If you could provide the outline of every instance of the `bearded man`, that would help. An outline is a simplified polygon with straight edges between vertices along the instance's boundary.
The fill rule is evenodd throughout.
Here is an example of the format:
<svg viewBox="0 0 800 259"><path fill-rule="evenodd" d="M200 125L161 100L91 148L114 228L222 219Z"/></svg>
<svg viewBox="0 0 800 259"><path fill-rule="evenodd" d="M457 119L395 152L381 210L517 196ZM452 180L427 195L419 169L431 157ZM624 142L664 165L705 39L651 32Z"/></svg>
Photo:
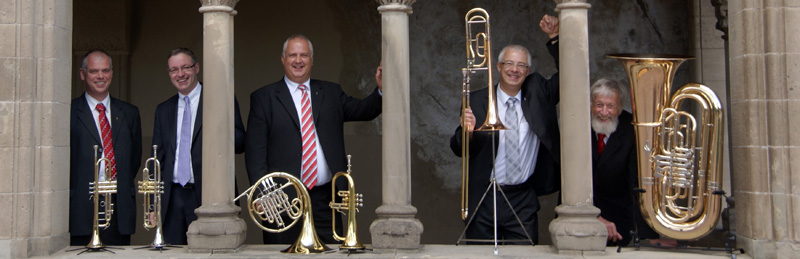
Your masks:
<svg viewBox="0 0 800 259"><path fill-rule="evenodd" d="M635 136L631 113L622 110L627 93L626 89L618 82L606 79L600 79L591 86L591 105L592 147L594 205L601 209L601 213L598 219L605 224L608 231L608 245L626 245L632 240L631 231L634 227L634 203L633 190L636 186L637 170Z"/></svg>
<svg viewBox="0 0 800 259"><path fill-rule="evenodd" d="M647 239L651 246L676 247L677 241L669 239L660 239L660 235L650 228L644 221L637 206L638 199L633 190L638 187L638 173L635 134L632 122L632 114L622 109L626 104L628 94L625 87L615 81L607 79L600 79L593 84L590 89L591 97L591 107L593 179L594 205L600 209L601 213L598 219L605 224L609 234L607 245L612 246L627 246L632 238L631 231L638 225L638 236L643 239Z"/></svg>

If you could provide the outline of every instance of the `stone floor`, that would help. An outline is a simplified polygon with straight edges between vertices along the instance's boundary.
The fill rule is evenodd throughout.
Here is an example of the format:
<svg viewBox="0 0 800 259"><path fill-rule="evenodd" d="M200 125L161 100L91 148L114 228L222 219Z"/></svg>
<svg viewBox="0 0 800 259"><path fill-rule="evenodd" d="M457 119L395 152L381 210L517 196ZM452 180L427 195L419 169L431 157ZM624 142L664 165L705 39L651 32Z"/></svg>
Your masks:
<svg viewBox="0 0 800 259"><path fill-rule="evenodd" d="M115 254L104 252L89 252L78 255L79 251L67 251L79 247L69 247L49 257L33 257L37 258L123 258L272 258L605 258L645 258L649 259L670 258L732 258L725 251L715 251L688 249L663 249L644 247L637 251L633 248L623 248L621 252L617 253L615 248L607 248L605 255L558 255L551 246L498 246L498 255L493 255L493 246L489 245L424 245L418 250L385 250L348 254L344 252L336 252L324 254L304 255L289 255L278 252L288 246L285 245L245 245L237 253L190 253L184 248L177 248L161 251L145 250L134 250L135 246L125 247L121 250L113 250ZM746 254L739 254L736 258L752 258Z"/></svg>

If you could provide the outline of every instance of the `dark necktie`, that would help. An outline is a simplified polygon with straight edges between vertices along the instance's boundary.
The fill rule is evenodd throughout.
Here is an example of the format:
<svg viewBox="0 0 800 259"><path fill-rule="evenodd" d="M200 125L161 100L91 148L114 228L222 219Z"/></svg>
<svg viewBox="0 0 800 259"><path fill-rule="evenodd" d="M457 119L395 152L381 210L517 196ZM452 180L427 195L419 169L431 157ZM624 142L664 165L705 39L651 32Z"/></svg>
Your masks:
<svg viewBox="0 0 800 259"><path fill-rule="evenodd" d="M597 144L598 150L598 155L601 155L605 147L605 143L604 140L606 136L605 134L598 134L598 140Z"/></svg>

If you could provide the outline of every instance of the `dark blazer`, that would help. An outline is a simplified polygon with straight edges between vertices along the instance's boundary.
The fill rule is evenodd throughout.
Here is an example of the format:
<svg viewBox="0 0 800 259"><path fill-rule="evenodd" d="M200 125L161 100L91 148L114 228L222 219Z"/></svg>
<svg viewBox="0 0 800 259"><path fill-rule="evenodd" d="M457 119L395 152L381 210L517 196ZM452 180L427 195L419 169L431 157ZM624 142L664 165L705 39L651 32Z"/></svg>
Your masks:
<svg viewBox="0 0 800 259"><path fill-rule="evenodd" d="M634 127L631 123L632 115L624 110L619 116L619 123L615 131L609 137L602 155L598 155L597 147L598 139L595 131L591 130L592 136L593 194L594 205L601 210L601 216L615 224L619 233L623 236L622 245L627 244L631 239L630 232L634 225L634 211L633 190L637 185L636 180L638 176L636 147Z"/></svg>
<svg viewBox="0 0 800 259"><path fill-rule="evenodd" d="M158 159L161 166L161 174L164 185L164 193L162 196L162 213L168 210L174 173L176 151L178 108L179 95L177 94L158 105L156 109L153 134L153 145L158 145L157 151L158 155ZM200 100L192 136L191 154L193 173L195 184L194 190L197 200L197 204L202 204L202 143L203 93L201 92ZM241 118L238 101L234 96L235 151L238 155L244 151L244 142L245 136L244 125Z"/></svg>
<svg viewBox="0 0 800 259"><path fill-rule="evenodd" d="M89 182L94 182L94 145L103 146L93 117L91 108L87 105L86 93L72 100L70 119L70 196L69 229L72 236L85 236L91 234L93 223L93 204L89 197ZM135 231L136 216L141 216L136 213L136 196L135 178L141 163L141 128L139 112L137 107L112 97L110 99L112 138L115 156L117 172L117 191L115 209L113 216L118 219L120 235L132 235Z"/></svg>
<svg viewBox="0 0 800 259"><path fill-rule="evenodd" d="M559 101L559 73L552 75L550 79L546 79L538 73L534 73L527 76L521 88L521 106L523 114L533 133L537 135L540 141L540 146L533 176L528 182L532 181L536 195L542 195L553 193L560 189L560 138L556 108ZM470 141L469 160L469 211L472 212L489 184L492 169L493 153L492 141L490 132L481 132L475 131ZM476 119L477 123L484 123L488 104L488 90L485 88L471 93L470 98L471 108ZM451 138L450 147L456 155L461 156L461 129L459 125ZM558 67L558 43L554 44L548 42L547 48ZM495 134L495 151L499 142L499 134ZM495 92L500 87L495 87Z"/></svg>
<svg viewBox="0 0 800 259"><path fill-rule="evenodd" d="M254 183L269 172L287 172L301 179L302 142L299 118L290 92L283 78L278 81L261 88L251 94L250 110L249 115L245 148L245 160L250 183ZM381 113L382 99L377 89L364 99L357 99L349 96L342 91L341 86L335 83L310 79L312 112L317 135L329 167L332 173L346 170L346 159L343 135L343 123L349 121L365 121L374 119Z"/></svg>

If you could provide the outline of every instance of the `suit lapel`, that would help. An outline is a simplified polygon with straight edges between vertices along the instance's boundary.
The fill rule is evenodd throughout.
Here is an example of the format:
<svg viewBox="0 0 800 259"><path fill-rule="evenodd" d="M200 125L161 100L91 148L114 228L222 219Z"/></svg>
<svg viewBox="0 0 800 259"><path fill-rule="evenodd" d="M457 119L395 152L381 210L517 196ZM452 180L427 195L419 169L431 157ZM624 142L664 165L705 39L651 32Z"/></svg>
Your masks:
<svg viewBox="0 0 800 259"><path fill-rule="evenodd" d="M177 138L177 117L179 96L177 94L172 98L170 99L171 105L167 105L166 109L167 125L167 130L163 133L167 136L167 140L164 144L169 146L163 148L171 150L174 152L177 148L175 145Z"/></svg>
<svg viewBox="0 0 800 259"><path fill-rule="evenodd" d="M320 84L314 80L310 81L311 87L310 97L312 104L312 113L314 121L315 127L319 120L320 116L319 117L322 102L324 97L324 92L321 88Z"/></svg>
<svg viewBox="0 0 800 259"><path fill-rule="evenodd" d="M113 138L112 143L116 143L119 135L119 131L122 129L121 125L122 125L126 118L125 118L122 106L119 100L115 98L111 98L111 104L113 112L111 114L112 140Z"/></svg>
<svg viewBox="0 0 800 259"><path fill-rule="evenodd" d="M77 110L78 112L78 118L93 138L95 139L96 143L100 144L102 143L100 139L99 134L96 123L95 123L92 111L89 107L86 98L86 94L84 94L83 97L78 100Z"/></svg>
<svg viewBox="0 0 800 259"><path fill-rule="evenodd" d="M283 79L280 82L281 86L275 88L275 95L277 99L283 106L286 110L292 119L297 129L300 129L299 122L299 117L296 110L291 94L288 89L288 87Z"/></svg>
<svg viewBox="0 0 800 259"><path fill-rule="evenodd" d="M200 133L202 125L203 105L203 92L201 88L201 93L196 116L193 133L192 134L192 144L196 143L198 140Z"/></svg>

